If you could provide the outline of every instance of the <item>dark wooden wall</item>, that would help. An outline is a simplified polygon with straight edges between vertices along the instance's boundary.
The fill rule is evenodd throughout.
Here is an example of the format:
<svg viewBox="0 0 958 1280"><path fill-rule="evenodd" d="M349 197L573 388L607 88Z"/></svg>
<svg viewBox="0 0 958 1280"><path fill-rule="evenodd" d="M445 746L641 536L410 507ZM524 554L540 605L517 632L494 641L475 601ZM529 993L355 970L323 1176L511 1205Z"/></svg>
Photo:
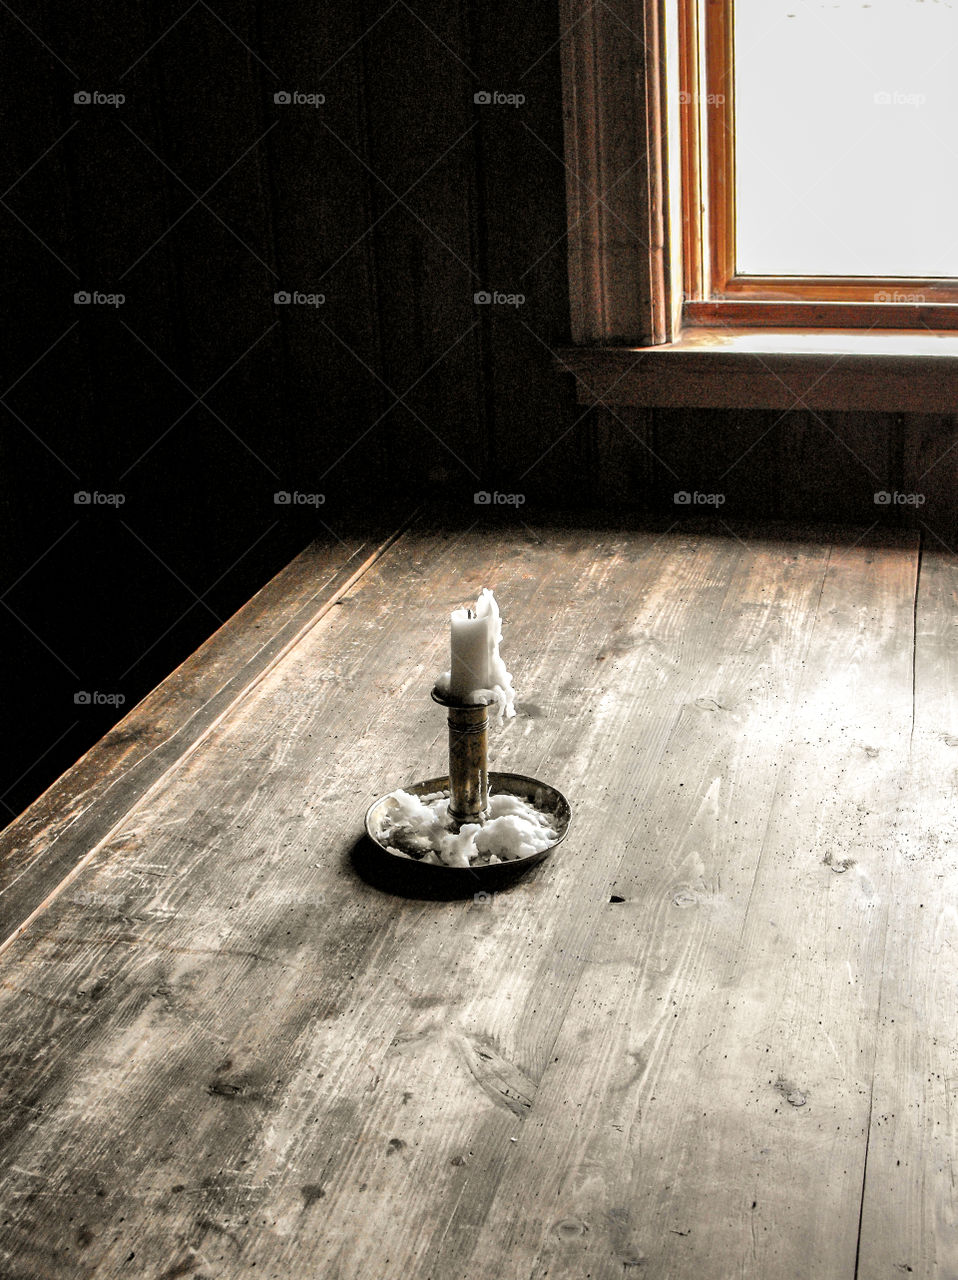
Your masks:
<svg viewBox="0 0 958 1280"><path fill-rule="evenodd" d="M954 462L952 420L833 417L583 411L551 353L569 339L558 4L420 0L334 5L221 0L94 8L26 0L0 15L3 118L3 413L0 491L4 723L13 752L0 780L0 820L14 815L312 536L335 537L359 521L382 521L422 500L440 501L464 519L498 519L514 509L474 505L476 490L522 494L527 525L551 507L628 504L685 519L672 500L677 489L725 493L724 518L796 516L861 524L923 520L941 542L954 540ZM924 509L874 506L873 492L916 485L931 496ZM323 505L275 505L276 491L323 494ZM125 295L122 306L75 304L79 291ZM279 291L325 295L321 306L275 304ZM77 492L123 495L123 505L74 502ZM80 691L124 698L121 706L76 703ZM74 102L76 92L126 96L122 104ZM274 94L325 95L323 105L275 102ZM522 296L520 303L476 304L480 292ZM522 96L523 102L476 101L477 94Z"/></svg>
<svg viewBox="0 0 958 1280"><path fill-rule="evenodd" d="M312 536L334 537L360 520L381 520L437 494L473 511L473 496L534 465L572 411L571 394L552 373L550 349L568 337L557 18L554 7L391 2L339 5L222 0L89 7L27 1L0 15L3 98L3 277L2 425L3 691L8 742L17 745L0 781L1 817L11 817L115 720L116 706L75 703L80 691L136 701ZM562 444L533 473L557 493L569 455ZM482 290L526 295L521 307L476 305ZM276 491L324 495L323 505L276 506ZM74 304L79 291L126 295L122 306ZM279 291L326 295L322 306L274 304ZM483 90L525 95L523 106L476 103ZM81 492L123 495L122 506L73 502ZM125 95L123 104L74 102L76 92ZM325 96L322 106L273 101L282 92Z"/></svg>
<svg viewBox="0 0 958 1280"><path fill-rule="evenodd" d="M604 502L629 505L639 494L644 508L679 519L713 513L727 522L757 519L835 523L864 530L874 525L917 529L924 544L942 551L958 550L958 418L934 414L814 412L798 408L788 412L696 410L642 410L614 407L593 411L589 434L596 447L595 474L605 477ZM676 492L721 496L722 504L683 508L674 503Z"/></svg>

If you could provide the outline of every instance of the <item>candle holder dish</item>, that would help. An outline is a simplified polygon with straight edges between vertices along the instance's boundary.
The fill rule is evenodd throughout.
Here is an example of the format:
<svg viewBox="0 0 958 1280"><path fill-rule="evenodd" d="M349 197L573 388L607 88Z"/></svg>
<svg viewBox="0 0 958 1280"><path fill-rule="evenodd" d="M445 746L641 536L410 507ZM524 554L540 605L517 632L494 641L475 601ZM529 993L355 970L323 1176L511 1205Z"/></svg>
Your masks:
<svg viewBox="0 0 958 1280"><path fill-rule="evenodd" d="M482 823L488 814L490 796L505 794L520 798L548 817L557 837L548 846L526 856L490 864L465 867L428 863L395 850L382 837L390 806L390 796L379 797L366 811L365 828L370 841L382 856L384 867L401 876L420 877L475 890L508 882L519 873L544 859L566 837L571 821L571 807L559 790L537 779L518 774L488 771L488 708L491 702L463 703L434 688L432 698L447 709L449 733L449 774L421 781L403 788L409 793L420 797L447 791L450 799L449 812L455 830L467 823Z"/></svg>

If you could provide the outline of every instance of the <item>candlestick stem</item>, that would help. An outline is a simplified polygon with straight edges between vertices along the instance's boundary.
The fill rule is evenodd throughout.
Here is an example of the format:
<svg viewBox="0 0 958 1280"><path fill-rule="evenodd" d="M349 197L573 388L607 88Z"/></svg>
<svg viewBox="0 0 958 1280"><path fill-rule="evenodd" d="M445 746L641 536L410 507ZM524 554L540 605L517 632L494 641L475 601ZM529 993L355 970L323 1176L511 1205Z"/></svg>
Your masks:
<svg viewBox="0 0 958 1280"><path fill-rule="evenodd" d="M486 704L469 704L454 702L434 692L433 698L447 709L450 801L449 816L458 827L468 823L481 823L488 815L488 708Z"/></svg>

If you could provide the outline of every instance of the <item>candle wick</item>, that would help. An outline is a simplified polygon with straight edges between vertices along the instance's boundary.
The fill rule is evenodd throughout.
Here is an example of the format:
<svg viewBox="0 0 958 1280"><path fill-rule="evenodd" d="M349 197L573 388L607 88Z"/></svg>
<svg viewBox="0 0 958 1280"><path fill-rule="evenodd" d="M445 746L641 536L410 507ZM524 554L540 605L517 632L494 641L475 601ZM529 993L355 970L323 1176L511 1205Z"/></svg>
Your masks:
<svg viewBox="0 0 958 1280"><path fill-rule="evenodd" d="M467 608L467 619L475 619L475 614L471 608Z"/></svg>

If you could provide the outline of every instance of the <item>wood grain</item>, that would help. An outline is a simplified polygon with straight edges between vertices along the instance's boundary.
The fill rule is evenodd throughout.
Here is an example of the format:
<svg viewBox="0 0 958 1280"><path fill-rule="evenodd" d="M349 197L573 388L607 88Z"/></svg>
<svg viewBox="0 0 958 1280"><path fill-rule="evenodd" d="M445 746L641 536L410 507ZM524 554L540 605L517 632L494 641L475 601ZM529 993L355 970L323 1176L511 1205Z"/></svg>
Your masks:
<svg viewBox="0 0 958 1280"><path fill-rule="evenodd" d="M687 303L682 314L688 325L744 327L851 329L867 330L884 329L935 331L953 329L958 318L958 307L952 302L932 303L933 292L921 282L875 280L866 291L859 286L853 291L860 299L864 293L866 300L841 302L826 300L829 296L824 282L812 282L805 287L808 293L814 292L817 301L728 300L719 298ZM927 302L890 303L881 301L882 297L919 297L929 297ZM784 285L782 281L768 281L763 290L767 298Z"/></svg>
<svg viewBox="0 0 958 1280"><path fill-rule="evenodd" d="M311 625L388 544L391 536L353 539L352 543L312 544L123 719L0 835L0 942L8 938L140 798L188 750L303 629Z"/></svg>
<svg viewBox="0 0 958 1280"><path fill-rule="evenodd" d="M494 573L503 599L513 599L515 654L534 653L533 670L514 669L527 688L537 688L536 668L548 673L535 707L498 746L499 764L564 775L569 751L613 749L631 712L604 695L602 674L618 650L629 651L636 590L643 592L651 617L690 610L694 592L683 602L683 581L724 596L727 552L688 553L674 562L651 535L630 546L622 536L571 533L543 545L500 536L410 540L363 583L367 608L342 605L275 679L258 685L238 740L226 729L215 804L197 754L182 776L183 805L143 804L82 876L10 950L38 945L49 961L63 946L68 970L85 934L96 938L76 980L68 978L27 1037L45 1037L57 1019L57 1051L45 1065L45 1087L73 1141L89 1124L82 1098L94 1077L103 1080L117 1128L138 1130L129 1176L109 1182L131 1224L136 1180L153 1187L157 1157L173 1134L171 1178L160 1185L176 1207L171 1185L199 1186L206 1152L216 1150L214 1182L226 1196L202 1194L204 1216L228 1224L243 1187L262 1202L274 1180L301 1172L283 1214L302 1212L300 1185L325 1187L325 1209L340 1232L324 1249L377 1250L377 1233L350 1231L378 1203L381 1217L402 1228L404 1207L429 1215L461 1190L456 1116L493 1115L514 1124L513 1112L454 1084L462 1068L459 1048L428 1033L466 1002L477 1006L456 1022L466 1035L497 1036L501 1055L532 1079L542 1070L562 1019L562 1002L548 1002L527 1062L496 1026L507 981L519 1006L540 1001L530 974L510 973L525 952L544 897L530 878L520 908L496 914L470 902L451 909L385 899L347 875L342 861L368 797L440 764L445 735L425 692L448 644L441 614ZM581 870L565 862L555 942L541 962L548 973L558 955L567 999L574 974ZM407 1189L417 1127L428 1118L441 1132L420 1151L430 1170L421 1195L387 1206L382 1155L396 1137L396 1175ZM51 1166L65 1131L29 1155L8 1128L9 1159L23 1170ZM284 1265L294 1243L275 1214L277 1228L255 1246ZM125 1257L133 1236L104 1242L101 1221L89 1225L107 1266ZM154 1227L136 1227L149 1257L170 1237L170 1227L154 1214ZM619 850L612 843L591 872L601 902ZM262 734L266 685L285 728L278 740ZM99 1018L80 1018L70 1036L61 1021L73 1001L90 1008L90 990ZM650 681L662 660L658 643L640 643L635 650ZM369 698L395 700L388 735L369 713ZM107 1007L118 1018L119 1056L99 1039ZM292 792L280 811L273 800L278 772L291 769ZM15 1131L31 1092L21 1077L10 1118ZM179 1232L202 1248L187 1199ZM427 567L432 590L418 602L414 586ZM557 623L539 646L539 609ZM570 601L565 573L573 567L581 593ZM110 1084L99 1063L126 1062ZM582 723L582 737L566 733L569 712ZM411 1090L416 1106L393 1113L404 1092ZM636 579L634 557L647 555L649 572ZM365 1200L355 1187L364 1182L379 1193ZM403 1055L383 1059L396 1036ZM426 1072L416 1057L423 1048L434 1065Z"/></svg>
<svg viewBox="0 0 958 1280"><path fill-rule="evenodd" d="M626 847L607 916L576 994L577 1019L568 1020L555 1047L556 1063L486 1224L479 1248L505 1233L515 1275L610 1276L639 1265L647 1275L853 1275L878 986L873 960L880 951L887 871L870 843L883 828L902 773L901 722L910 712L908 609L914 557L872 546L833 551L817 592L798 573L786 584L761 571L739 591L739 607L763 618L764 630L715 651L702 693L675 728ZM871 776L854 777L867 750ZM878 561L868 590L861 569Z"/></svg>
<svg viewBox="0 0 958 1280"><path fill-rule="evenodd" d="M955 798L958 775L958 677L955 667L955 620L958 607L958 565L953 555L934 550L923 553L916 612L914 733L910 736L910 767L907 783L885 841L892 874L887 941L882 955L878 1042L869 1112L868 1157L864 1191L859 1275L865 1280L908 1274L919 1280L958 1274L958 1243L954 1234L956 1125L954 1093L958 1072L954 1026L958 924L954 896L958 839Z"/></svg>
<svg viewBox="0 0 958 1280"><path fill-rule="evenodd" d="M873 1064L879 1054L885 921L894 918L888 836L907 777L916 574L915 535L691 527L669 532L562 522L539 530L481 527L466 534L413 525L260 675L192 750L128 811L82 870L7 949L0 970L6 1050L0 1082L3 1176L2 1269L13 1278L142 1274L510 1277L660 1275L854 1276ZM382 894L356 876L349 854L367 801L384 789L441 771L446 733L427 692L446 658L448 609L491 584L505 608L506 655L519 688L519 715L491 743L497 767L543 776L570 795L575 826L562 850L492 901L435 902ZM913 1203L948 1202L947 1175L926 1172L934 1181Z"/></svg>
<svg viewBox="0 0 958 1280"><path fill-rule="evenodd" d="M663 127L665 82L660 70L665 41L665 6L661 0L616 0L615 4L589 5L579 0L566 0L560 5L571 321L574 342L630 342L655 344L672 338L670 300L666 297L668 214L664 192L665 135ZM648 154L652 163L641 163Z"/></svg>
<svg viewBox="0 0 958 1280"><path fill-rule="evenodd" d="M946 333L890 331L868 333L804 330L734 329L687 328L676 342L658 347L584 347L559 349L557 369L574 374L579 402L666 407L794 409L952 414L958 395L958 336Z"/></svg>

